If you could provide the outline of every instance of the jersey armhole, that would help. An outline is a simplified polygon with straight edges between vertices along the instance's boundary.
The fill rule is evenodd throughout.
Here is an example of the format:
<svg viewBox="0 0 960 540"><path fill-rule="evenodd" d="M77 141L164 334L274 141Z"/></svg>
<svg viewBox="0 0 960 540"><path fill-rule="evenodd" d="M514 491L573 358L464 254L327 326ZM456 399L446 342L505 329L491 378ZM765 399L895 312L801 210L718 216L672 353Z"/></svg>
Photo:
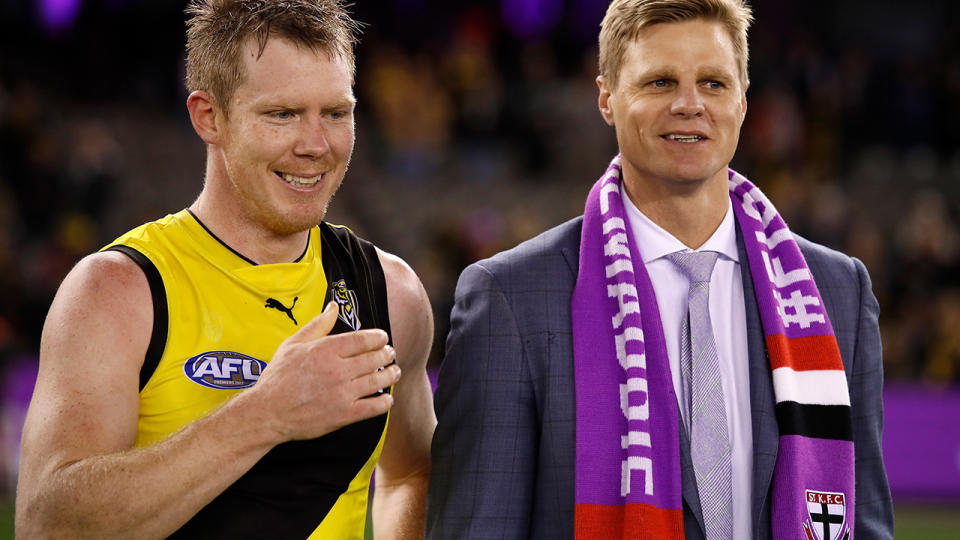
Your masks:
<svg viewBox="0 0 960 540"><path fill-rule="evenodd" d="M153 326L150 340L140 372L139 391L143 390L157 368L164 351L167 337L168 325L168 309L165 289L162 277L153 262L138 250L125 245L115 245L107 248L103 251L117 251L127 256L137 264L145 274L150 288L153 304Z"/></svg>
<svg viewBox="0 0 960 540"><path fill-rule="evenodd" d="M356 235L348 227L321 222L319 226L321 234L322 250L322 262L325 273L337 263L333 241L337 242L337 247L344 252L347 260L354 261L356 257L362 259L365 264L354 266L353 271L365 283L367 295L371 299L374 310L373 318L376 326L388 333L390 345L393 343L389 314L388 299L385 274L374 244Z"/></svg>

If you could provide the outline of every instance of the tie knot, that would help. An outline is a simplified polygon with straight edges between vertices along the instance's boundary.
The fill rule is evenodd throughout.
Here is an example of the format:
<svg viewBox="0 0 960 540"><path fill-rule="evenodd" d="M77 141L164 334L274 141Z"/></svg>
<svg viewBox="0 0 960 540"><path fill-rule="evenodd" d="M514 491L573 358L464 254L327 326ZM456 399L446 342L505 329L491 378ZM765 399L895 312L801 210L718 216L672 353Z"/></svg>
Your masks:
<svg viewBox="0 0 960 540"><path fill-rule="evenodd" d="M692 284L697 283L709 283L712 272L718 257L718 253L710 251L696 252L678 252L666 255L688 278Z"/></svg>

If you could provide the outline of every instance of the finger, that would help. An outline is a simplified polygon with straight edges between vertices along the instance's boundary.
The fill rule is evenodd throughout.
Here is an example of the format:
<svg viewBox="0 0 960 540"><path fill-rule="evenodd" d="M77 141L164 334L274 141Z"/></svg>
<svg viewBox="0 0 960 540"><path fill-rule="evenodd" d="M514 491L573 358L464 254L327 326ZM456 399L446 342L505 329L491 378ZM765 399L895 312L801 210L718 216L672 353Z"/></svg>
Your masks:
<svg viewBox="0 0 960 540"><path fill-rule="evenodd" d="M398 382L401 376L401 371L399 367L394 364L384 369L357 378L352 382L353 388L357 395L364 396L368 396L390 387Z"/></svg>
<svg viewBox="0 0 960 540"><path fill-rule="evenodd" d="M346 358L344 358L353 377L358 377L371 373L394 362L396 355L395 351L392 346L387 345L383 347Z"/></svg>
<svg viewBox="0 0 960 540"><path fill-rule="evenodd" d="M337 306L335 302L329 302L321 313L315 317L296 333L287 338L287 343L301 343L315 340L328 335L336 323L338 311Z"/></svg>
<svg viewBox="0 0 960 540"><path fill-rule="evenodd" d="M373 397L363 398L355 401L352 408L356 421L374 417L387 413L394 403L394 397L390 394L383 394Z"/></svg>
<svg viewBox="0 0 960 540"><path fill-rule="evenodd" d="M334 335L330 339L330 344L339 355L345 358L372 351L379 349L387 345L388 341L388 336L383 330L374 328Z"/></svg>

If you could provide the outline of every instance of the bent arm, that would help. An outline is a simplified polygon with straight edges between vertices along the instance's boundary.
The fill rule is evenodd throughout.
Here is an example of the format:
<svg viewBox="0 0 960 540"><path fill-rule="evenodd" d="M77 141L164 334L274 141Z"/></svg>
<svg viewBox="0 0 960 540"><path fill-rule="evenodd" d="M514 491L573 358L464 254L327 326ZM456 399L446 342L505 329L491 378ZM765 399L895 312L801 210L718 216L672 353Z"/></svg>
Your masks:
<svg viewBox="0 0 960 540"><path fill-rule="evenodd" d="M386 279L391 329L398 363L402 371L401 379L393 388L395 406L392 411L382 454L377 466L373 506L374 531L377 539L393 538L402 539L423 538L426 496L430 470L430 443L436 423L429 381L425 369L433 338L433 317L428 297L420 281L415 274L402 260L386 253L378 251Z"/></svg>
<svg viewBox="0 0 960 540"><path fill-rule="evenodd" d="M851 411L853 420L855 452L855 534L862 538L893 539L893 506L882 454L883 405L882 398L883 379L881 342L878 323L879 305L872 291L871 281L864 265L858 260L854 260L860 283L861 306L851 385Z"/></svg>
<svg viewBox="0 0 960 540"><path fill-rule="evenodd" d="M24 428L16 516L17 533L25 537L160 537L173 531L256 461L271 445L270 435L251 421L243 430L235 430L235 423L224 422L225 414L214 414L159 444L135 450L138 409L138 377L152 328L152 299L143 271L123 255L109 252L92 255L80 263L65 279L47 315L41 342L39 375ZM216 476L202 473L215 467L223 473ZM224 459L223 448L231 459ZM239 402L229 408L239 409Z"/></svg>
<svg viewBox="0 0 960 540"><path fill-rule="evenodd" d="M139 402L138 391L139 373L152 329L152 301L147 280L139 268L122 254L109 252L86 257L65 279L48 314L41 342L39 376L24 428L16 514L17 535L27 538L159 538L169 535L249 469L272 447L286 440L318 437L348 423L385 413L393 402L390 396L362 400L376 389L394 384L398 375L394 369L376 370L392 360L384 331L372 330L327 337L336 319L336 309L329 308L281 344L257 383L217 410L155 445L135 448Z"/></svg>

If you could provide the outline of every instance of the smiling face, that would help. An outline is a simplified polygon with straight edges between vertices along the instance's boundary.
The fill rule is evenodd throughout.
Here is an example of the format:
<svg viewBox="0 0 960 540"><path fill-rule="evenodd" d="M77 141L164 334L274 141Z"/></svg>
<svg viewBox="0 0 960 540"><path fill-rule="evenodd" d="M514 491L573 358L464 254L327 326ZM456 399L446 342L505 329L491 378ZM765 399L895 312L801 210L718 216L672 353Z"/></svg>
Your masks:
<svg viewBox="0 0 960 540"><path fill-rule="evenodd" d="M303 231L319 223L347 170L354 143L353 96L349 64L341 58L314 51L281 38L271 38L258 59L256 43L251 39L242 50L246 79L236 90L230 101L227 115L217 114L217 151L223 178L208 178L207 182L220 182L218 202L247 222L281 235Z"/></svg>
<svg viewBox="0 0 960 540"><path fill-rule="evenodd" d="M597 78L600 89L599 106L605 120L615 128L622 158L623 176L629 192L684 193L711 182L726 182L726 169L735 152L746 109L745 89L742 85L731 39L720 23L695 19L682 22L656 24L641 31L637 40L627 48L616 88L610 88L603 78Z"/></svg>

